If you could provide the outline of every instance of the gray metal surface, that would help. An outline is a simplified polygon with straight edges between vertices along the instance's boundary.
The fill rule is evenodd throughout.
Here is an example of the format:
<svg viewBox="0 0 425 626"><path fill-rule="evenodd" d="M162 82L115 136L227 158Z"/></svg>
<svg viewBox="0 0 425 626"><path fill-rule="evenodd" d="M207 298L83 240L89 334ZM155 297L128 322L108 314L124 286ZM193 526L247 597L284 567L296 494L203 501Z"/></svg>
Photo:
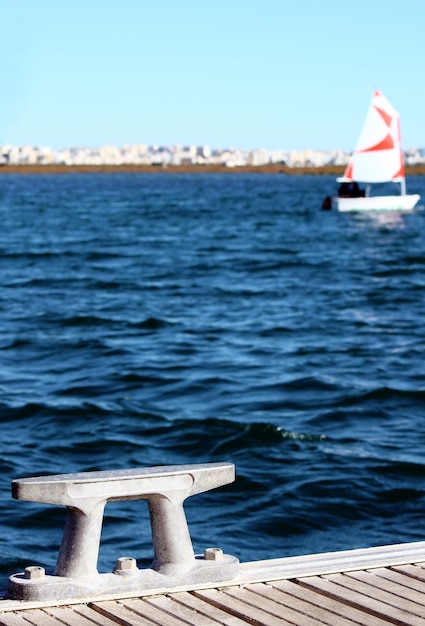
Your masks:
<svg viewBox="0 0 425 626"><path fill-rule="evenodd" d="M235 465L227 463L156 467L139 469L81 473L18 479L12 482L12 494L15 499L67 506L67 515L63 537L54 574L48 574L40 567L28 567L24 572L12 575L9 580L9 597L18 600L52 600L81 598L109 593L140 593L146 589L177 586L197 582L230 580L237 574L239 562L235 557L224 555L219 548L207 548L204 555L195 557L183 506L185 498L235 481ZM104 510L107 501L148 500L154 551L154 560L150 569L139 570L134 559L127 557L118 559L114 571L108 574L99 574L97 565Z"/></svg>

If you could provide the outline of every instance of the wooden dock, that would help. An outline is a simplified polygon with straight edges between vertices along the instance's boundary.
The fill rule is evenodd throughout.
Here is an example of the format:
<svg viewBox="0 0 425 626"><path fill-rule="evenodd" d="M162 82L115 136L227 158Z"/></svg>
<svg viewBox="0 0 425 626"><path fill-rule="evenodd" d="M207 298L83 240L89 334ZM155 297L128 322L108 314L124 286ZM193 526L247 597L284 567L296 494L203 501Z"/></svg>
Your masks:
<svg viewBox="0 0 425 626"><path fill-rule="evenodd" d="M31 565L9 577L8 589L0 597L0 626L150 626L324 626L425 626L425 541L420 542L245 563L215 547L206 548L201 556L194 553L182 504L187 497L234 481L234 464L217 463L69 474L18 479L12 482L12 494L15 499L67 506L68 513L55 570L47 572L41 565ZM135 557L119 557L112 572L100 573L97 569L98 552L105 503L146 498L149 507L155 559L149 569L139 569Z"/></svg>
<svg viewBox="0 0 425 626"><path fill-rule="evenodd" d="M383 547L279 559L241 564L238 577L234 580L218 585L201 584L175 590L165 590L161 593L150 593L128 598L113 598L101 601L90 599L83 603L55 606L51 603L19 602L5 599L0 601L0 624L4 626L94 626L163 626L242 626L247 623L253 626L356 626L382 626L386 625L425 626L425 542Z"/></svg>

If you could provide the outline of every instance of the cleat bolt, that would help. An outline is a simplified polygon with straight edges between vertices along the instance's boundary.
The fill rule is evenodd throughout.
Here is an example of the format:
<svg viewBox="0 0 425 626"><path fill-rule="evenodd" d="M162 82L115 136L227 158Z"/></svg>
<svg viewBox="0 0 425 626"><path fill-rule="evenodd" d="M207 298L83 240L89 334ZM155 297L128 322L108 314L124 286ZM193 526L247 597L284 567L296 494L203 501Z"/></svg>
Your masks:
<svg viewBox="0 0 425 626"><path fill-rule="evenodd" d="M24 574L26 579L37 580L44 578L45 574L45 570L43 567L39 566L30 566L25 568Z"/></svg>
<svg viewBox="0 0 425 626"><path fill-rule="evenodd" d="M215 561L219 561L223 560L223 551L219 548L206 548L204 551L204 559L206 560Z"/></svg>
<svg viewBox="0 0 425 626"><path fill-rule="evenodd" d="M128 572L128 571L136 569L137 567L136 559L135 559L131 557L121 557L116 560L115 568L114 571L117 572Z"/></svg>

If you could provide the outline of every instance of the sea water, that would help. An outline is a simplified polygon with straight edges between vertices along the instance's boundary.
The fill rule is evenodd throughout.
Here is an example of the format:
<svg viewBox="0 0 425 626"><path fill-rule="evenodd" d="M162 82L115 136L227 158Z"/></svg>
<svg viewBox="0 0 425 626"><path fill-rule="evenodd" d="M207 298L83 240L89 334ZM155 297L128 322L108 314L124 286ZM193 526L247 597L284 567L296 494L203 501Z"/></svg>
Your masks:
<svg viewBox="0 0 425 626"><path fill-rule="evenodd" d="M244 174L119 174L7 175L0 176L0 333L0 404L1 434L0 531L2 587L10 574L32 563L54 568L65 518L64 508L11 500L10 481L23 476L210 462L235 462L237 477L235 484L187 500L186 511L195 552L215 545L245 561L425 539L425 331L425 212L360 215L320 211L322 199L336 187L333 177ZM134 556L142 566L149 566L153 553L146 502L109 503L106 509L98 569L110 572L118 556ZM413 177L407 181L409 192L425 194L425 178Z"/></svg>

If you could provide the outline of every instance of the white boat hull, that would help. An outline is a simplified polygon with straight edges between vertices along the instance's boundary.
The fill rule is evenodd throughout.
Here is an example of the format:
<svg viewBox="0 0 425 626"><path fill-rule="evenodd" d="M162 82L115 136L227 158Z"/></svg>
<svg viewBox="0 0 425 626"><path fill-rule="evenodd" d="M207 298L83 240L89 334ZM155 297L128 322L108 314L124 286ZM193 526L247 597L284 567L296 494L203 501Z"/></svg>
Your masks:
<svg viewBox="0 0 425 626"><path fill-rule="evenodd" d="M412 210L420 199L420 195L415 194L409 195L401 195L375 196L348 198L342 197L332 197L332 208L341 212L360 211L408 211Z"/></svg>

